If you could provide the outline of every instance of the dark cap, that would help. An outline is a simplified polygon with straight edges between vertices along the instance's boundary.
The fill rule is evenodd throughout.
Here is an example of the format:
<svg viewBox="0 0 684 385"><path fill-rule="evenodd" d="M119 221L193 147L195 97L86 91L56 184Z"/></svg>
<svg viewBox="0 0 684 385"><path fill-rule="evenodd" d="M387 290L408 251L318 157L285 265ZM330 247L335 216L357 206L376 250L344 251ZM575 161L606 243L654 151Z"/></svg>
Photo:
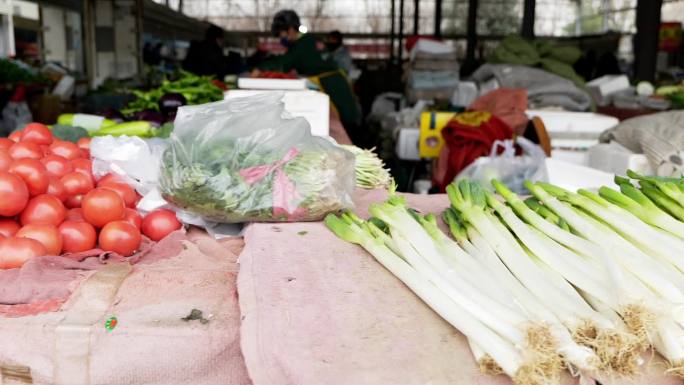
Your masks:
<svg viewBox="0 0 684 385"><path fill-rule="evenodd" d="M299 17L295 11L291 10L282 10L277 12L273 19L271 27L271 31L274 35L278 35L281 31L285 31L291 28L297 29L301 26Z"/></svg>

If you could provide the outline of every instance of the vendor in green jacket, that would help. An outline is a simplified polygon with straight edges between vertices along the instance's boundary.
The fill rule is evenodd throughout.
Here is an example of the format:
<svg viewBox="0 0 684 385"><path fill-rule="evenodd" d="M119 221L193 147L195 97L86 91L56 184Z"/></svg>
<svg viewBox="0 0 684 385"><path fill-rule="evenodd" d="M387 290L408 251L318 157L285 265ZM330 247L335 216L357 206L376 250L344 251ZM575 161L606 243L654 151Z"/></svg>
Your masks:
<svg viewBox="0 0 684 385"><path fill-rule="evenodd" d="M287 52L282 55L268 59L259 65L260 70L287 72L294 70L301 76L305 76L318 83L324 92L329 95L331 101L339 113L341 121L351 136L361 122L361 114L350 84L344 72L340 70L332 58L325 55L324 46L313 35L300 33L300 20L297 14L291 10L281 10L274 17L271 28L274 35L280 38L281 44L287 48Z"/></svg>

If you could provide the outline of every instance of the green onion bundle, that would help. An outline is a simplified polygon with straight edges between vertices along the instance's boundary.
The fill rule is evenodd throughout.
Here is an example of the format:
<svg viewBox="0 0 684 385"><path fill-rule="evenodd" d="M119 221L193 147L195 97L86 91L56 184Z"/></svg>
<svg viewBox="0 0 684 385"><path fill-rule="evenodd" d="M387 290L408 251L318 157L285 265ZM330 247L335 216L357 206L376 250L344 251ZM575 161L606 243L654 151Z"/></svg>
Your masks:
<svg viewBox="0 0 684 385"><path fill-rule="evenodd" d="M356 179L356 186L367 189L386 188L390 185L392 178L384 163L374 151L375 147L369 150L360 148L352 145L341 145L341 147L355 155L356 161L355 167Z"/></svg>
<svg viewBox="0 0 684 385"><path fill-rule="evenodd" d="M644 363L639 356L653 348L669 362L667 373L684 378L684 198L684 180L646 177L629 171L628 178L616 177L620 191L604 187L596 193L585 190L573 192L545 183L525 183L533 196L525 201L496 180L492 182L498 197L475 182L463 180L448 186L447 191L452 206L442 214L454 240L441 231L434 215L420 216L392 193L388 201L372 205L369 210L373 218L365 221L348 212L338 216L331 213L326 219L327 226L342 239L361 245L443 318L466 335L472 352L482 371L489 374L505 373L520 385L557 383L561 372L567 368L573 374L592 377L635 375Z"/></svg>

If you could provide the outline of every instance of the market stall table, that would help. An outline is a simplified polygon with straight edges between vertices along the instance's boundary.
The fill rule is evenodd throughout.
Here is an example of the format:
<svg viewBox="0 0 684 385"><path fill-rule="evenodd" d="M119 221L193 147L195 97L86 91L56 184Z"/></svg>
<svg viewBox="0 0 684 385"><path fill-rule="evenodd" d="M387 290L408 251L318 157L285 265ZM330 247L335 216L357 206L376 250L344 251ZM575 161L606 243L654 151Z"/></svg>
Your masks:
<svg viewBox="0 0 684 385"><path fill-rule="evenodd" d="M69 384L122 384L341 385L425 385L510 384L508 377L480 375L463 335L440 318L360 247L339 240L322 223L254 224L247 227L244 245L238 237L218 242L194 228L175 251L131 266L111 264L86 277L60 311L18 317L5 311L0 319L0 383ZM647 355L645 373L634 379L609 379L603 384L672 385L684 382L664 375L665 363ZM410 206L425 212L440 212L449 205L444 195L405 195ZM386 199L386 192L357 190L357 213L366 217L369 203ZM567 375L563 384L578 383Z"/></svg>

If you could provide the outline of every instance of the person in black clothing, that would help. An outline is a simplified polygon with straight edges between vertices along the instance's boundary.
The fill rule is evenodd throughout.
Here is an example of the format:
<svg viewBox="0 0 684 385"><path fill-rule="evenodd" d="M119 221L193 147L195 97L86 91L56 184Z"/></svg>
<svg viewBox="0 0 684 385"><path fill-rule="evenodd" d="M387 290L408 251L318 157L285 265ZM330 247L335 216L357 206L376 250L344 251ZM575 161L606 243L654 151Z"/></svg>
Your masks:
<svg viewBox="0 0 684 385"><path fill-rule="evenodd" d="M204 40L200 42L192 42L189 49L183 64L183 68L188 71L200 75L210 75L214 76L219 80L223 80L227 72L227 59L223 52L224 30L212 24L206 31Z"/></svg>

